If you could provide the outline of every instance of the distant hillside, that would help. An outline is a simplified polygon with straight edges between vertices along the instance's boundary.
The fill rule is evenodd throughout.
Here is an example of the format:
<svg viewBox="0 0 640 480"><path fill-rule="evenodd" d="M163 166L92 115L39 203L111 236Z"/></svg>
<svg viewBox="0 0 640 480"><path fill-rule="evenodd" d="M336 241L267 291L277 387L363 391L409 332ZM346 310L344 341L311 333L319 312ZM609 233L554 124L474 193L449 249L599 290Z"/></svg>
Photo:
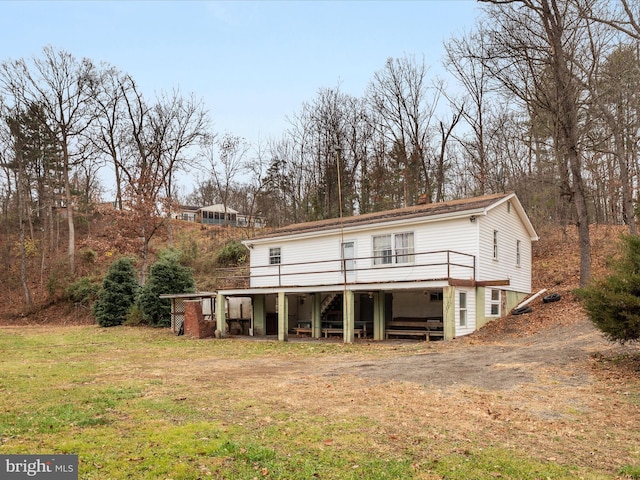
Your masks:
<svg viewBox="0 0 640 480"><path fill-rule="evenodd" d="M561 302L543 305L540 299L533 301L534 313L495 321L483 328L477 335L488 335L507 331L516 334L559 323L573 322L585 316L572 291L579 286L579 254L576 228L545 227L537 229L541 239L533 244L533 293L543 289L563 295ZM89 307L70 304L62 300L64 289L73 280L65 272L65 252L63 246L43 261L39 252L30 257L28 276L34 303L33 309L25 309L23 292L19 280L19 265L16 246L17 238L0 239L0 249L13 255L10 268L0 275L0 324L19 323L94 323ZM99 282L113 260L121 256L139 256L139 244L133 239L122 236L115 227L117 212L112 211L97 215L80 228L77 241L78 264L76 277L87 276ZM247 239L252 232L248 229L207 226L180 221L172 221L174 247L184 252L188 264L194 269L197 288L201 290L216 289L215 271L217 254L228 241ZM606 273L606 259L616 252L616 239L627 230L622 226L592 226L592 275L596 277ZM152 243L152 255L169 246L168 230L164 228ZM66 245L62 237L59 245Z"/></svg>

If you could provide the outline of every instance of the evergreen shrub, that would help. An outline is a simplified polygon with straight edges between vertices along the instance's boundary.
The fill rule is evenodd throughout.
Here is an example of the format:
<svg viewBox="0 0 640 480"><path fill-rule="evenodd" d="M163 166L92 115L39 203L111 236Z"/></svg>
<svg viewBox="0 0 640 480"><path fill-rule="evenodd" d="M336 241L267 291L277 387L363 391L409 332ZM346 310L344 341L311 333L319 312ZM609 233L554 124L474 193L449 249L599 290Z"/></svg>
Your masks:
<svg viewBox="0 0 640 480"><path fill-rule="evenodd" d="M178 260L181 256L179 252L170 250L159 255L159 260L152 265L147 283L141 290L137 304L142 312L144 320L154 327L169 327L171 322L170 311L170 299L159 299L159 294L170 294L191 293L195 292L195 284L192 269L180 264Z"/></svg>
<svg viewBox="0 0 640 480"><path fill-rule="evenodd" d="M89 277L81 277L66 288L65 293L65 297L67 300L77 304L88 305L95 300L100 289L100 285Z"/></svg>
<svg viewBox="0 0 640 480"><path fill-rule="evenodd" d="M231 240L222 248L217 257L217 265L224 267L234 266L246 262L249 252L247 248L241 243L236 240Z"/></svg>
<svg viewBox="0 0 640 480"><path fill-rule="evenodd" d="M121 258L112 263L103 281L102 288L98 294L98 298L94 305L93 310L94 315L99 325L105 327L120 325L125 322L128 312L135 301L139 288L135 269L131 258Z"/></svg>
<svg viewBox="0 0 640 480"><path fill-rule="evenodd" d="M611 341L623 343L640 340L640 236L623 236L619 249L620 255L611 264L611 274L599 280L594 281L588 286L577 290L577 295L583 300L583 304L591 320L604 334Z"/></svg>

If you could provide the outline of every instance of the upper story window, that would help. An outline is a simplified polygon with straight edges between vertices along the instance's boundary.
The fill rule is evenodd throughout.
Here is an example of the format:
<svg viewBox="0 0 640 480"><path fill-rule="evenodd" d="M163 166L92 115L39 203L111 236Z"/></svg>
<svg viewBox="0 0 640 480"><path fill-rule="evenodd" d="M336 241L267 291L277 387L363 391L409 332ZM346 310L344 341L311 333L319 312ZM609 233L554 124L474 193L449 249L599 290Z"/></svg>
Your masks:
<svg viewBox="0 0 640 480"><path fill-rule="evenodd" d="M521 264L521 242L522 241L518 240L516 242L516 266L518 266L518 268Z"/></svg>
<svg viewBox="0 0 640 480"><path fill-rule="evenodd" d="M414 236L413 232L405 232L407 233L395 234L395 249L396 263L414 263Z"/></svg>
<svg viewBox="0 0 640 480"><path fill-rule="evenodd" d="M496 260L498 259L498 231L494 229L493 234L493 259Z"/></svg>
<svg viewBox="0 0 640 480"><path fill-rule="evenodd" d="M398 264L414 263L414 232L406 232L404 233L381 235L373 237L373 265L383 265L395 263Z"/></svg>
<svg viewBox="0 0 640 480"><path fill-rule="evenodd" d="M391 264L393 259L392 254L392 250L391 235L383 235L379 236L373 236L373 264L376 265Z"/></svg>
<svg viewBox="0 0 640 480"><path fill-rule="evenodd" d="M272 265L280 265L281 263L281 248L279 247L271 247L273 248L269 248L269 264Z"/></svg>

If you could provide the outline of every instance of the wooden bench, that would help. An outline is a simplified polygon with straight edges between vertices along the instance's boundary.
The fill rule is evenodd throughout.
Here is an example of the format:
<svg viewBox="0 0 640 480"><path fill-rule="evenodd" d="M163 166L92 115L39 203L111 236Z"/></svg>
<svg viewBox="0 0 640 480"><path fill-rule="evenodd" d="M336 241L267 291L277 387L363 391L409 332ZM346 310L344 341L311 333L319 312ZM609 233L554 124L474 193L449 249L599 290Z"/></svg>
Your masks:
<svg viewBox="0 0 640 480"><path fill-rule="evenodd" d="M386 322L385 329L385 338L388 339L390 335L399 336L411 336L424 337L427 342L434 338L444 338L443 320L438 317L417 318L401 317L397 317L390 321Z"/></svg>
<svg viewBox="0 0 640 480"><path fill-rule="evenodd" d="M294 332L298 335L303 334L309 334L309 336L312 336L312 322L307 320L303 320L305 321L299 321L296 326L297 327L293 328Z"/></svg>
<svg viewBox="0 0 640 480"><path fill-rule="evenodd" d="M345 331L341 328L323 328L322 331L323 332L325 339L326 337L327 339L329 334L338 334L343 335ZM354 328L354 334L357 338L361 338L361 337L363 330L359 328Z"/></svg>

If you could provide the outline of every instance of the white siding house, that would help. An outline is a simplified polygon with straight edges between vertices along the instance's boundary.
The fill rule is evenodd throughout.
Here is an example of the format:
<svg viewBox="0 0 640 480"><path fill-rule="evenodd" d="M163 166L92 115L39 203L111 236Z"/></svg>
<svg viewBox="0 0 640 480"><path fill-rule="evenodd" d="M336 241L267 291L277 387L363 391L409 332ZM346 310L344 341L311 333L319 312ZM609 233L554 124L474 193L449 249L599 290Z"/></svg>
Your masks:
<svg viewBox="0 0 640 480"><path fill-rule="evenodd" d="M252 332L257 335L276 334L285 341L289 333L305 331L316 337L332 332L340 332L348 343L364 333L382 341L389 321L441 319L445 340L469 334L491 319L504 315L531 291L531 243L539 238L514 192L454 201L422 205L370 214L292 225L243 241L250 251L250 285L248 289L220 291L218 298L237 295L251 296L253 300Z"/></svg>

